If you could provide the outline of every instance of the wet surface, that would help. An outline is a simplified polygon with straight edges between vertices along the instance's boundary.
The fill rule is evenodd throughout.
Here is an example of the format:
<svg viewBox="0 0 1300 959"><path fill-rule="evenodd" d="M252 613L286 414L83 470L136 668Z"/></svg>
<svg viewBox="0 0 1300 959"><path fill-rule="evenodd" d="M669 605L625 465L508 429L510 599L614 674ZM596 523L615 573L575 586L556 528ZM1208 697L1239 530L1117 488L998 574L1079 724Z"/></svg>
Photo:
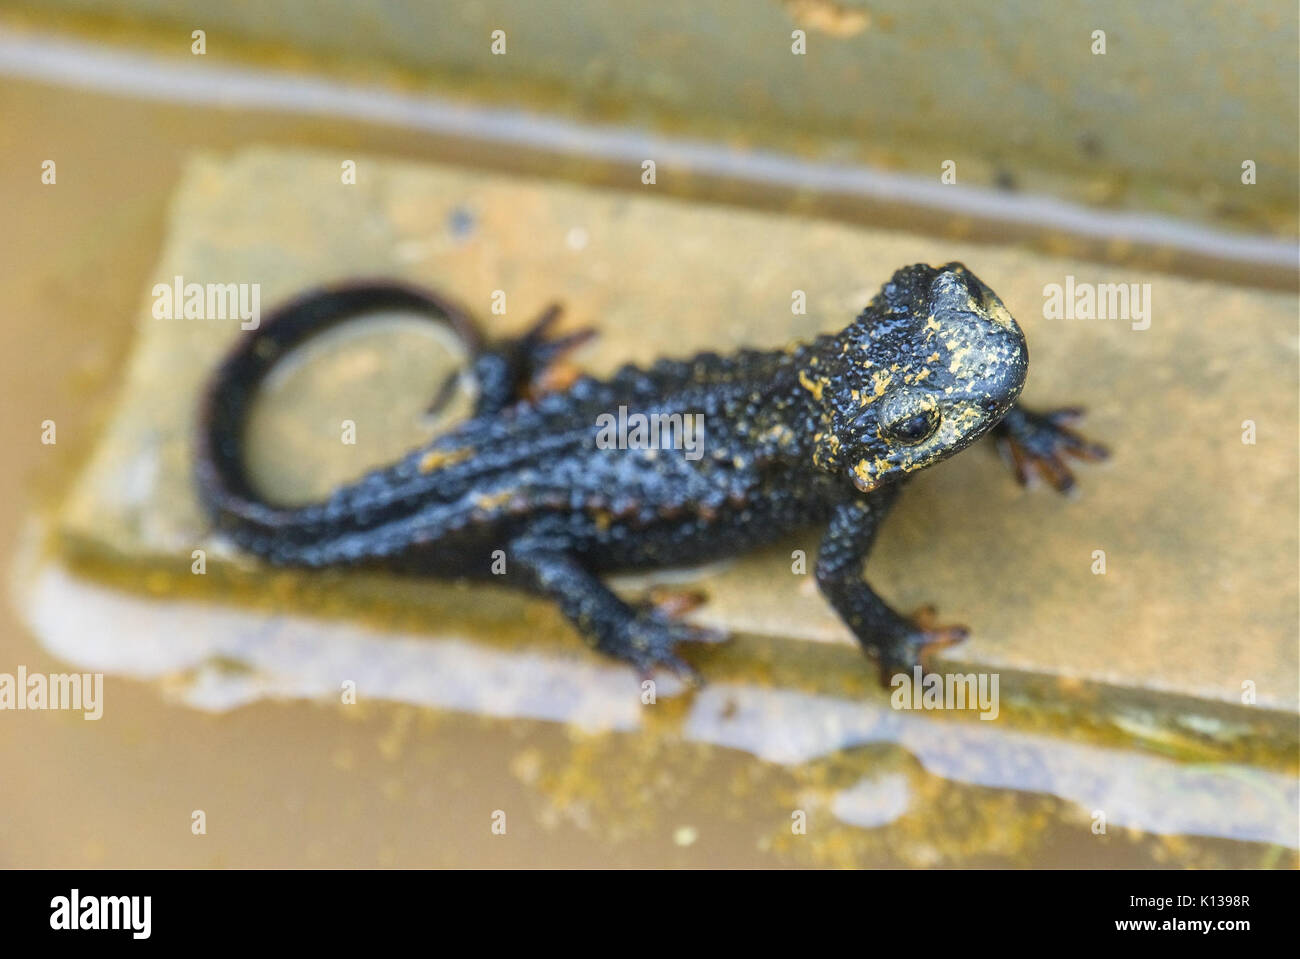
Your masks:
<svg viewBox="0 0 1300 959"><path fill-rule="evenodd" d="M715 745L784 767L804 768L869 745L900 747L926 774L957 784L1016 790L1059 798L1087 811L1104 810L1110 826L1168 835L1186 834L1298 846L1289 816L1300 798L1294 776L1238 764L1187 764L1131 750L1109 748L1008 729L994 721L956 721L895 709L880 696L841 698L767 686L760 681L720 681L679 702L644 702L639 683L626 669L563 649L516 652L483 646L461 635L396 634L328 620L206 607L195 602L145 600L48 569L23 589L29 626L51 653L83 670L159 681L169 700L219 714L265 699L342 703L345 684L353 684L361 700L510 720L538 720L563 724L578 735L634 733L677 743ZM868 776L829 797L832 815L844 825L883 826L906 814L912 805L904 776ZM674 688L664 681L655 696L671 697Z"/></svg>
<svg viewBox="0 0 1300 959"><path fill-rule="evenodd" d="M282 0L274 9L240 4L215 9L202 0L55 0L38 14L10 14L18 23L56 24L186 62L189 32L202 22L210 33L204 58L210 66L252 62L338 77L380 79L387 87L608 122L671 132L673 139L739 143L883 170L909 171L934 184L945 161L955 163L959 182L994 189L1010 204L1022 194L1067 197L1092 207L1141 209L1295 238L1297 102L1293 72L1300 31L1294 9L1209 3L1140 9L1120 0L1064 3L1050 17L1018 0L954 11L940 0L874 0L870 3L769 0L702 13L688 0L614 7L598 2L539 4L530 0L485 0L448 9L389 0ZM108 74L81 51L65 69ZM1258 164L1258 182L1243 189L1240 170L1246 157ZM504 55L492 55L488 41L498 29L506 36ZM1094 51L1098 28L1109 40L1104 53ZM806 34L803 54L794 52L796 28Z"/></svg>
<svg viewBox="0 0 1300 959"><path fill-rule="evenodd" d="M556 212L545 199L408 188L429 174L410 167L400 188L318 214L354 238L340 251L331 229L293 219L313 203L277 207L221 191L232 170L227 157L196 168L164 261L155 262L168 159L159 153L154 177L110 164L54 197L21 187L12 210L44 242L0 257L10 315L46 319L7 326L15 397L4 426L28 483L8 475L3 524L16 577L0 652L0 670L104 670L106 715L95 723L69 713L6 713L0 722L0 754L13 790L0 831L0 858L12 865L861 865L1295 866L1293 750L1234 702L1224 671L1257 661L1261 696L1284 729L1293 724L1293 690L1295 666L1268 660L1287 610L1267 564L1285 553L1295 501L1273 496L1287 474L1277 451L1236 474L1175 464L1190 481L1179 508L1212 507L1259 559L1233 585L1250 615L1224 611L1193 635L1233 634L1227 659L1207 641L1190 660L1157 649L1139 672L1129 669L1144 640L1174 634L1169 618L1203 587L1146 576L1098 633L1128 624L1106 683L1008 678L998 722L893 710L825 613L797 582L770 616L757 602L789 565L789 549L704 572L714 616L733 619L742 636L704 663L710 686L645 705L634 674L585 653L549 608L506 592L368 577L272 575L206 540L183 480L189 397L222 344L207 331L178 328L183 348L127 354L130 328L151 332L141 295L155 282L194 265L265 278L264 302L338 273L402 269L480 306L499 284L511 290L510 324L556 294L570 301L573 323L598 319L607 337L583 359L595 369L654 354L669 340L681 351L751 337L766 316L768 340L834 323L899 261L975 255L945 244L882 235L874 252L824 224L798 223L747 258L743 280L712 264L676 328L647 326L646 316L674 316L648 298L695 255L735 245L713 218L643 251L644 283L632 281L599 218L566 216L533 236L531 267L502 247L517 219ZM418 414L448 355L445 344L392 320L365 339L330 345L279 382L259 426L266 483L299 496L436 427ZM1268 332L1294 301L1154 277L1186 336L1131 352L1086 322L1053 347L1055 326L1023 316L1037 364L1054 372L1040 397L1093 403L1092 431L1112 443L1144 449L1159 431L1124 433L1145 402L1149 425L1170 412L1137 371L1168 368L1216 322L1252 329L1229 354L1250 368L1258 393L1212 365L1202 380L1281 419L1276 436L1295 436L1293 409L1267 406L1285 367ZM1029 632L1033 609L1006 572L1020 523L1090 548L1094 536L1079 506L1015 492L967 534L948 524L935 542L933 501L919 485L873 575L970 618L987 650L1024 639L1036 672L1079 664L1043 638L1081 634L1056 618ZM368 442L347 459L320 457L313 469L287 469L308 448L337 453L333 419L311 379L355 364L357 380L338 389L344 407L374 396L362 373L410 386L359 418ZM1120 463L1086 477L1085 500L1125 505L1115 524L1133 524L1171 494L1149 477L1175 475L1169 462L1130 472ZM58 530L76 571L41 550L51 540L25 516L44 498L53 516L71 467L102 437ZM1218 579L1244 560L1227 537L1197 557L1175 538L1169 565ZM995 491L1008 482L994 459L972 452L951 464L954 484ZM787 262L813 261L800 282L830 298L812 317L790 318ZM1033 266L1018 253L987 254L1000 292ZM672 208L647 213L610 200L629 233L665 225ZM284 195L313 161L337 183L337 161L295 158L293 170L261 184ZM1031 539L1030 568L1059 573L1058 542ZM35 423L51 415L61 424L57 450L37 445ZM1071 364L1085 346L1103 350L1109 374ZM68 246L65 236L110 238L127 230L122 248ZM995 525L1004 556L969 562ZM188 570L196 541L211 548L202 584ZM140 196L108 203L115 184L143 179ZM207 837L190 835L190 813L200 807L210 816ZM854 285L832 279L839 258L854 262ZM149 416L120 444L132 405ZM496 809L510 817L505 838L489 831ZM1236 448L1208 446L1207 460L1222 465ZM1003 613L988 601L995 588L1012 590ZM356 681L357 704L341 704L339 686ZM1196 305L1214 302L1225 319L1206 321ZM1154 597L1160 620L1132 618ZM276 446L292 423L302 447ZM1250 481L1224 503L1221 484ZM325 427L295 415L320 407ZM83 276L120 277L88 290ZM796 813L806 813L806 834L791 831ZM1188 368L1214 359L1188 349ZM1074 698L1062 717L1047 707Z"/></svg>

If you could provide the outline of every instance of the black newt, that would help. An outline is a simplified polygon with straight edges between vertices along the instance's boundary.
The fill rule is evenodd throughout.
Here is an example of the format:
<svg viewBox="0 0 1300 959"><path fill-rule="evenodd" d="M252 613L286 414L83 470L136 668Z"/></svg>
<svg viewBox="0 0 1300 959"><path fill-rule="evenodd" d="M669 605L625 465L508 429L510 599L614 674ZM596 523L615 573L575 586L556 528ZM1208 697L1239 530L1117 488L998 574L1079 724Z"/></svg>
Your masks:
<svg viewBox="0 0 1300 959"><path fill-rule="evenodd" d="M848 328L784 350L711 353L623 368L607 379L580 376L561 383L562 356L591 332L552 336L558 308L550 307L523 337L487 343L464 310L436 294L393 283L356 284L311 292L284 306L239 344L215 373L202 404L196 459L197 492L219 528L243 548L274 564L314 568L366 564L426 575L490 577L494 559L507 559L506 583L552 598L590 646L649 671L659 665L695 678L674 649L680 641L715 641L719 635L682 621L669 603L626 604L602 582L601 573L702 562L728 556L810 526L825 527L814 574L824 595L888 677L919 662L922 654L965 638L965 628L935 625L926 611L908 619L891 609L862 579L863 567L881 523L907 477L993 434L1023 483L1035 471L1063 492L1074 483L1064 456L1099 459L1107 453L1068 428L1078 409L1036 414L1016 403L1029 367L1024 334L995 293L959 263L901 268ZM253 490L245 468L241 444L250 403L261 379L284 354L327 326L379 308L415 311L453 327L470 349L479 394L472 418L396 462L339 489L322 502L300 507L276 506ZM703 418L703 441L693 458L681 450L597 443L599 421L616 413Z"/></svg>

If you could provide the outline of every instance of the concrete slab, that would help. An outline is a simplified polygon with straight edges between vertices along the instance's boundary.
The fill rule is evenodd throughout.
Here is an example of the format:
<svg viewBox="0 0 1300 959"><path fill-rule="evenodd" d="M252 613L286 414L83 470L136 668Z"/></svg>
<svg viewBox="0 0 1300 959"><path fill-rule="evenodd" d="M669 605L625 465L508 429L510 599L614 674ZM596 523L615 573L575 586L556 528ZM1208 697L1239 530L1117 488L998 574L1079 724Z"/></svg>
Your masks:
<svg viewBox="0 0 1300 959"><path fill-rule="evenodd" d="M1026 399L1034 405L1083 404L1091 411L1085 429L1115 451L1110 464L1080 469L1082 494L1075 500L1017 488L990 449L975 448L916 480L888 525L867 575L901 609L935 601L943 619L965 621L974 638L951 653L954 667L1005 670L1043 708L1074 696L1154 736L1145 709L1202 716L1181 732L1215 738L1219 728L1292 729L1297 702L1297 299L1021 252L659 199L648 185L644 197L356 156L253 150L194 162L175 198L170 235L154 281L259 283L263 309L315 283L369 275L397 276L440 289L462 301L495 330L517 329L554 298L566 302L570 324L598 326L603 336L578 357L592 371L696 350L775 345L843 326L897 266L962 259L999 293L1027 332L1032 360ZM388 622L418 621L435 634L443 616L480 622L485 641L505 622L526 616L530 642L570 644L566 627L544 607L497 590L396 582L385 577L271 574L212 544L192 493L189 467L197 391L238 332L238 321L153 319L144 291L138 340L115 416L60 518L61 542L81 564L143 571L155 591L194 589L191 550L212 549L201 590L218 599L231 579L284 603L306 602L326 611L378 607ZM452 352L426 328L393 324L323 344L311 359L269 385L251 443L267 486L285 497L309 497L421 440L430 431L419 415ZM721 670L765 675L800 656L836 674L817 681L870 688L846 632L805 576L791 573L791 550L816 551L815 535L695 575L713 597L700 616L756 640L714 655ZM1073 282L1149 284L1150 328L1126 319L1046 320L1044 287ZM338 442L343 418L357 421L358 445ZM506 315L493 317L488 306L495 290L506 292ZM807 292L808 315L791 314L793 290ZM343 161L357 161L357 184L341 183ZM1242 443L1246 420L1255 424L1256 442ZM1105 550L1106 572L1094 573L1097 550ZM1257 705L1243 705L1243 684L1254 690Z"/></svg>

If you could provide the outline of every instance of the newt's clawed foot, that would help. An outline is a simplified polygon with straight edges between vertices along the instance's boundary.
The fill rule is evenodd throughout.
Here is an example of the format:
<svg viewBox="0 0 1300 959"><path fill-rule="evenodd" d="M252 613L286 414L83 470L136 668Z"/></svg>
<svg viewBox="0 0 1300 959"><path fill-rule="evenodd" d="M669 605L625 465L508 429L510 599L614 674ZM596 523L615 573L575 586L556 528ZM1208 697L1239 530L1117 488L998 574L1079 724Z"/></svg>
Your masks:
<svg viewBox="0 0 1300 959"><path fill-rule="evenodd" d="M677 617L705 601L703 593L675 590L654 590L646 601L635 606L636 615L625 622L611 645L601 648L632 663L646 679L657 668L664 668L692 686L702 685L702 680L697 672L677 655L676 646L680 643L720 643L729 639L725 632L688 623Z"/></svg>
<svg viewBox="0 0 1300 959"><path fill-rule="evenodd" d="M1109 454L1105 447L1091 442L1070 428L1082 418L1083 412L1081 408L1065 408L1039 413L1015 406L994 430L997 447L1004 460L1011 466L1020 485L1027 485L1040 476L1059 492L1066 493L1074 488L1075 478L1066 461L1070 458L1094 462L1106 459Z"/></svg>
<svg viewBox="0 0 1300 959"><path fill-rule="evenodd" d="M702 606L708 599L707 594L701 590L686 589L663 586L655 586L648 591L641 607L655 612L667 618L674 619Z"/></svg>
<svg viewBox="0 0 1300 959"><path fill-rule="evenodd" d="M560 304L554 303L545 308L526 333L513 343L522 358L524 392L530 399L545 393L566 390L579 376L578 368L564 361L568 353L597 336L595 328L585 328L557 337L551 337L550 334L563 309Z"/></svg>
<svg viewBox="0 0 1300 959"><path fill-rule="evenodd" d="M565 360L567 354L596 335L595 329L586 328L552 338L551 332L562 311L560 304L552 304L546 308L521 336L490 342L473 360L471 368L480 393L475 416L496 415L522 400L532 402L542 395L566 390L579 376L579 369ZM450 399L463 372L458 371L446 377L426 413L437 414Z"/></svg>
<svg viewBox="0 0 1300 959"><path fill-rule="evenodd" d="M931 658L936 651L958 644L969 637L968 627L960 625L941 625L936 622L935 607L927 605L917 610L910 619L901 621L904 631L881 647L879 662L882 686L890 687L893 676L901 672L910 674L918 664L928 673Z"/></svg>

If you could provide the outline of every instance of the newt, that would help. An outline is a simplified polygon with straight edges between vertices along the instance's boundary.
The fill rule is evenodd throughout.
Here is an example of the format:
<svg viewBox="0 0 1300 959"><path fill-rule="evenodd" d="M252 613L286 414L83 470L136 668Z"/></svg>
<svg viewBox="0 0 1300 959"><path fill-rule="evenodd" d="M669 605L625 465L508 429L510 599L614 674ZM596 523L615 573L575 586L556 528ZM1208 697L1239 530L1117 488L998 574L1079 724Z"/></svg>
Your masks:
<svg viewBox="0 0 1300 959"><path fill-rule="evenodd" d="M929 608L909 617L895 611L867 584L862 573L878 531L907 479L991 434L1023 483L1039 474L1063 492L1075 483L1066 457L1098 461L1108 453L1071 429L1079 409L1034 412L1017 402L1029 370L1025 335L995 292L955 261L938 268L920 264L898 270L847 328L780 350L748 349L624 366L608 378L563 374L566 354L593 332L554 335L560 308L552 306L521 336L489 342L465 310L438 294L395 283L364 283L314 290L285 305L240 341L214 374L202 398L195 462L196 490L218 529L242 548L275 565L302 567L376 566L416 575L495 579L553 600L589 646L648 672L661 667L698 680L677 645L725 638L681 618L683 603L626 603L601 580L606 573L704 562L730 556L806 528L824 528L814 571L821 592L879 666L883 680L968 635L965 627L937 625ZM472 416L426 445L307 506L276 505L252 488L242 453L245 422L259 383L285 354L330 326L382 308L414 312L452 327L469 350L478 395ZM598 421L614 413L703 422L702 447L694 458L672 449L597 442ZM493 556L507 558L507 576L492 575Z"/></svg>

